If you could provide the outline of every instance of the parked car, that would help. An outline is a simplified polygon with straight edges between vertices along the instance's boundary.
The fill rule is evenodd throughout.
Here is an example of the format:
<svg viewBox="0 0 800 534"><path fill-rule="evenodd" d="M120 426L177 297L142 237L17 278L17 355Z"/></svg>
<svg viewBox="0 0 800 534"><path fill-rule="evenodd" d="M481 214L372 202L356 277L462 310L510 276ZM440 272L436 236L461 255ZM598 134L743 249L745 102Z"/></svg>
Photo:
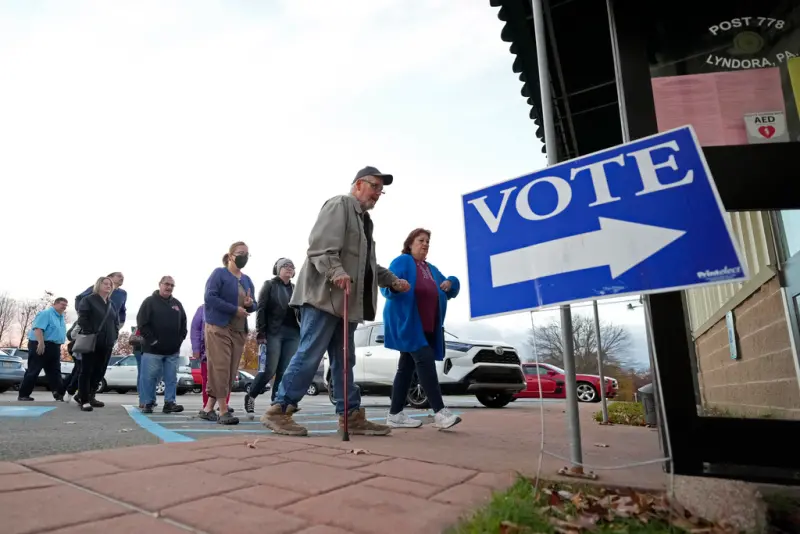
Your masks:
<svg viewBox="0 0 800 534"><path fill-rule="evenodd" d="M122 394L132 390L136 390L137 384L137 369L135 357L134 355L123 356L117 363L108 366L105 377L101 382L98 392L107 392L112 390ZM194 389L194 380L191 373L191 368L186 365L179 365L177 376L178 381L177 388L177 394L182 395ZM161 380L157 385L156 391L158 395L163 395L165 390L165 384Z"/></svg>
<svg viewBox="0 0 800 534"><path fill-rule="evenodd" d="M461 341L446 333L446 348L444 360L435 362L442 392L446 395L474 394L485 407L502 408L512 401L515 393L525 389L526 385L519 358L514 348L504 343L469 340ZM356 362L354 368L354 380L363 395L392 395L391 388L398 364L399 352L384 347L384 323L373 323L359 326L355 333ZM428 407L428 399L415 374L409 391L405 393L408 404L416 409ZM323 358L325 382L332 404L333 400L329 362L327 354Z"/></svg>
<svg viewBox="0 0 800 534"><path fill-rule="evenodd" d="M22 360L23 372L27 369L28 353L28 349L8 347L0 347L0 350L9 356L16 357ZM60 363L62 378L65 379L69 376L72 371L74 364L73 362L69 362L61 361ZM41 370L34 386L44 387L49 390L49 385L44 370ZM15 389L19 389L19 384L15 384Z"/></svg>
<svg viewBox="0 0 800 534"><path fill-rule="evenodd" d="M527 386L525 390L515 394L515 398L539 398L539 383L541 380L541 398L566 398L565 381L565 371L555 365L544 363L525 363L523 365ZM577 374L576 377L578 398L579 402L597 402L601 401L600 390L600 379L599 375ZM610 377L605 377L606 383L606 397L610 399L616 397L618 389L618 381Z"/></svg>
<svg viewBox="0 0 800 534"><path fill-rule="evenodd" d="M22 358L10 355L0 349L0 393L4 393L9 389L15 386L18 388L24 376L25 370Z"/></svg>
<svg viewBox="0 0 800 534"><path fill-rule="evenodd" d="M232 392L243 392L250 393L252 383L256 377L247 371L239 370L232 386ZM266 384L260 394L262 394L270 390L269 384Z"/></svg>
<svg viewBox="0 0 800 534"><path fill-rule="evenodd" d="M324 360L323 360L317 370L314 377L312 384L308 387L307 394L311 396L314 396L318 394L322 391L327 391L327 387L325 381L325 364Z"/></svg>
<svg viewBox="0 0 800 534"><path fill-rule="evenodd" d="M193 392L198 393L202 392L202 380L201 363L202 363L199 359L193 358L189 360L189 364L194 382Z"/></svg>

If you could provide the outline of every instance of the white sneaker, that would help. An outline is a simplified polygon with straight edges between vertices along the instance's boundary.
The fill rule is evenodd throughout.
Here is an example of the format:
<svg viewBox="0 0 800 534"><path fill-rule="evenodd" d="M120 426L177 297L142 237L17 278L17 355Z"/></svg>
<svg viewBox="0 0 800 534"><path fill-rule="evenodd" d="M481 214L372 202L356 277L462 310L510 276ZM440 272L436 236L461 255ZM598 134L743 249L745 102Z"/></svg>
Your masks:
<svg viewBox="0 0 800 534"><path fill-rule="evenodd" d="M73 396L67 393L64 397L64 402L66 403L70 403L72 400Z"/></svg>
<svg viewBox="0 0 800 534"><path fill-rule="evenodd" d="M416 428L422 426L422 422L418 420L413 419L407 416L404 411L398 413L393 415L387 412L387 426L394 428Z"/></svg>
<svg viewBox="0 0 800 534"><path fill-rule="evenodd" d="M434 422L433 427L437 428L441 430L450 428L462 421L461 418L451 413L448 408L444 408L438 412L434 416Z"/></svg>

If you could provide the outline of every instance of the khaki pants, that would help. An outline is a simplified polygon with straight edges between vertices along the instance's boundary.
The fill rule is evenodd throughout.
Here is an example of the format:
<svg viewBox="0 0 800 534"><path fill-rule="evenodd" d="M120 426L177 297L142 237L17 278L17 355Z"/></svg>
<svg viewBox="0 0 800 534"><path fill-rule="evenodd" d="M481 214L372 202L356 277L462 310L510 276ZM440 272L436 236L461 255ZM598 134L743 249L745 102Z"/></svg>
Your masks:
<svg viewBox="0 0 800 534"><path fill-rule="evenodd" d="M246 333L232 330L229 326L222 327L206 323L205 336L208 372L207 391L208 396L217 399L224 399L228 397L241 360L246 340Z"/></svg>

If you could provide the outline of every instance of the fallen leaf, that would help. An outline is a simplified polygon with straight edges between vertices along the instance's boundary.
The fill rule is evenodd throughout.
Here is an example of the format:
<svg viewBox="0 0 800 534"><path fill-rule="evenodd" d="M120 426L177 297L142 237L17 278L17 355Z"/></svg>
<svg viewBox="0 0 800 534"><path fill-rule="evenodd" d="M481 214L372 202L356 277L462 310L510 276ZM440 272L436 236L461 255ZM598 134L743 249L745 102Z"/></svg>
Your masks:
<svg viewBox="0 0 800 534"><path fill-rule="evenodd" d="M499 534L520 534L523 528L519 525L510 521L505 520L500 523Z"/></svg>
<svg viewBox="0 0 800 534"><path fill-rule="evenodd" d="M358 455L363 454L371 454L368 450L364 449L350 449L352 450L348 450L348 454Z"/></svg>
<svg viewBox="0 0 800 534"><path fill-rule="evenodd" d="M579 533L583 528L582 526L573 522L551 517L549 521L556 531L560 533Z"/></svg>
<svg viewBox="0 0 800 534"><path fill-rule="evenodd" d="M249 448L253 449L257 448L256 445L258 443L259 439L255 439L252 443L248 442L246 442L246 446Z"/></svg>
<svg viewBox="0 0 800 534"><path fill-rule="evenodd" d="M595 443L595 447L602 448L609 448L609 446L608 444L600 443Z"/></svg>
<svg viewBox="0 0 800 534"><path fill-rule="evenodd" d="M130 428L124 428L117 431L120 433L125 433L130 432L133 430Z"/></svg>
<svg viewBox="0 0 800 534"><path fill-rule="evenodd" d="M588 530L595 530L600 519L600 515L588 514L581 514L575 519L575 523Z"/></svg>

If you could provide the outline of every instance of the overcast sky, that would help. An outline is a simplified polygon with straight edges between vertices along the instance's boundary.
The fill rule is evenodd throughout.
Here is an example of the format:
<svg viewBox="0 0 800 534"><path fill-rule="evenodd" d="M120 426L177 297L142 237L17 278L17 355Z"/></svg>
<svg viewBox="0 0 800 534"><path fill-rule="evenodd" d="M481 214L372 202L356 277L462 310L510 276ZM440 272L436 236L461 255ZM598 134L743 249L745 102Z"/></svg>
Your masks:
<svg viewBox="0 0 800 534"><path fill-rule="evenodd" d="M470 322L460 195L539 169L545 164L508 47L500 38L502 26L488 0L445 1L374 0L337 2L295 0L252 2L243 0L93 1L0 0L0 172L4 220L0 289L20 298L38 297L45 289L72 299L98 277L117 270L125 273L130 325L138 306L166 273L176 279L175 293L191 315L201 303L204 282L232 241L246 240L253 256L246 270L259 288L278 257L289 256L300 266L317 212L327 197L347 192L355 171L368 164L396 176L373 212L378 260L386 267L398 253L409 230L422 226L433 231L429 260L445 274L461 278L462 294L449 305L446 328L460 336L504 340L519 346L527 338L532 318L526 314ZM626 301L600 306L602 320L630 327L634 342L632 357L647 362L642 309L627 310ZM551 321L558 313L536 312L537 325Z"/></svg>

